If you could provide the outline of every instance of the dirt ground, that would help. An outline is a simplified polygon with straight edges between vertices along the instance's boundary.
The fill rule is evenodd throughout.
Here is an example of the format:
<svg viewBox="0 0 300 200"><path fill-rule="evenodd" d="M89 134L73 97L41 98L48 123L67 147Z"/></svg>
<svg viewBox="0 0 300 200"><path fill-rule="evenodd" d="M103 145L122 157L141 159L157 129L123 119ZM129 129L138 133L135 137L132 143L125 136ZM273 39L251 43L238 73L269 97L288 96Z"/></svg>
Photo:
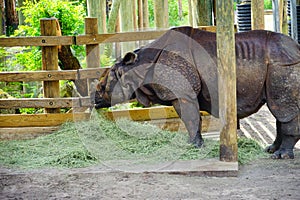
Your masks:
<svg viewBox="0 0 300 200"><path fill-rule="evenodd" d="M300 151L297 150L295 160L282 160L260 159L239 167L238 177L206 177L179 175L148 173L102 172L98 170L97 166L79 169L44 169L23 171L12 169L0 168L0 199L231 199L270 199L274 200L281 199L287 200L291 199L300 200L300 195L299 191L300 185Z"/></svg>

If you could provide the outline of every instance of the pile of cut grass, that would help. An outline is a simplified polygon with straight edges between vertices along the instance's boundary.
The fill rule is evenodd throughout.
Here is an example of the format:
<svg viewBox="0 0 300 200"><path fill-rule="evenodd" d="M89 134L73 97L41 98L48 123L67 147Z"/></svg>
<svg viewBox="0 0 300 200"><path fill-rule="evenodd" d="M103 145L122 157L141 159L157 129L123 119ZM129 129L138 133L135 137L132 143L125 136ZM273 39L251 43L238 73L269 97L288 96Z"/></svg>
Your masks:
<svg viewBox="0 0 300 200"><path fill-rule="evenodd" d="M9 167L14 167L26 169L31 168L73 168L86 167L103 163L123 161L129 161L132 163L141 163L158 162L174 160L190 160L212 158L219 156L219 141L206 139L204 148L198 149L187 143L188 137L186 133L178 133L162 130L152 125L139 123L124 119L114 122L108 120L94 112L90 121L71 123L64 124L59 130L52 134L29 140L0 141L0 164ZM239 163L244 164L252 160L265 156L262 148L256 141L244 138L238 140L239 152Z"/></svg>

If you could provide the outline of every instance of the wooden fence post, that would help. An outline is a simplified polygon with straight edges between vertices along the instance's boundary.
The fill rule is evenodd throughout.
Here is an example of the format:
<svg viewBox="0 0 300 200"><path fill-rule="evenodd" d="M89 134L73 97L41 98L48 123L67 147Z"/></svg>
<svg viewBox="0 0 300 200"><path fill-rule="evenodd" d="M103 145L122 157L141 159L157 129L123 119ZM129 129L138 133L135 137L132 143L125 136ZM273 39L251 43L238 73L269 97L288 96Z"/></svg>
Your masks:
<svg viewBox="0 0 300 200"><path fill-rule="evenodd" d="M297 29L298 31L297 15L297 9L296 7L298 2L300 3L298 0L297 2L292 0L290 2L290 9L291 25L291 37L296 41L298 41L298 33Z"/></svg>
<svg viewBox="0 0 300 200"><path fill-rule="evenodd" d="M56 46L43 46L42 49L42 69L45 70L58 70L58 47ZM41 34L43 36L56 36L57 34L57 25L56 20L58 19L52 18L45 18L40 20ZM60 97L60 94L59 81L44 81L43 83L43 87L44 97L47 98L56 98ZM61 109L57 108L45 108L45 112L48 113L59 113ZM49 74L48 77L51 77L51 74Z"/></svg>
<svg viewBox="0 0 300 200"><path fill-rule="evenodd" d="M156 28L165 28L169 27L169 19L168 14L169 16L168 7L168 1L166 0L161 0L159 1L154 1L154 14L155 24Z"/></svg>
<svg viewBox="0 0 300 200"><path fill-rule="evenodd" d="M264 28L264 1L260 0L252 0L251 3L251 12L252 26L252 30L256 30L260 29L263 30Z"/></svg>
<svg viewBox="0 0 300 200"><path fill-rule="evenodd" d="M149 28L149 19L148 4L148 0L142 0L143 4L142 2L143 6L143 28L146 29L144 28Z"/></svg>
<svg viewBox="0 0 300 200"><path fill-rule="evenodd" d="M237 148L237 121L236 98L236 63L235 48L234 25L234 21L233 2L231 1L217 0L217 46L218 68L218 80L219 102L219 112L221 125L220 142L220 161L227 161L234 162L238 160Z"/></svg>
<svg viewBox="0 0 300 200"><path fill-rule="evenodd" d="M100 53L99 44L90 44L86 45L86 60L87 68L96 68L100 67ZM88 35L97 35L98 33L98 25L97 18L87 17L89 18L85 18L85 34ZM88 80L88 88L90 85L91 80Z"/></svg>

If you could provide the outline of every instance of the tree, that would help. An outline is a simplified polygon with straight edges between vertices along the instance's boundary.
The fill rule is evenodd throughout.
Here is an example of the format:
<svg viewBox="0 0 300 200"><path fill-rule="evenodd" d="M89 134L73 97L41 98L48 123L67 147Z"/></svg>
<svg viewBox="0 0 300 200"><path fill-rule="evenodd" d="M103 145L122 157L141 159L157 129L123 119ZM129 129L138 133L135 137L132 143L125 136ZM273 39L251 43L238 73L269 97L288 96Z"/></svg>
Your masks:
<svg viewBox="0 0 300 200"><path fill-rule="evenodd" d="M66 1L50 0L41 0L37 3L27 1L24 5L21 10L25 17L25 25L20 25L18 29L14 32L16 36L40 36L40 18L49 18L53 17L58 19L59 23L57 24L58 30L57 35L76 35L83 32L84 20L84 8L80 5L75 5L71 2ZM58 52L59 66L62 70L79 69L81 68L80 61L79 63L78 58L83 58L83 46L61 46ZM39 47L28 47L27 51L23 51L14 55L14 61L16 65L20 65L24 67L22 70L36 70L41 68L41 51ZM76 85L79 93L83 96L87 96L87 91L85 85L80 83L80 81L76 81ZM75 55L72 55L74 51Z"/></svg>
<svg viewBox="0 0 300 200"><path fill-rule="evenodd" d="M8 36L12 34L13 34L14 30L16 30L18 27L18 17L16 9L16 4L15 0L5 0L5 23L7 28L6 29L6 35Z"/></svg>
<svg viewBox="0 0 300 200"><path fill-rule="evenodd" d="M143 14L142 19L143 17L143 28L149 28L149 17L148 4L148 0L142 0L142 4Z"/></svg>
<svg viewBox="0 0 300 200"><path fill-rule="evenodd" d="M4 25L4 20L5 16L4 11L4 1L2 0L0 0L0 35L4 34L5 30Z"/></svg>
<svg viewBox="0 0 300 200"><path fill-rule="evenodd" d="M121 1L120 7L121 31L123 32L134 31L135 27L135 20L134 14L135 16L135 10L134 8L135 4L135 0L128 0L124 1ZM122 53L125 53L129 51L132 51L135 47L134 43L130 42L131 43L123 44L122 47Z"/></svg>
<svg viewBox="0 0 300 200"><path fill-rule="evenodd" d="M157 28L165 28L169 27L169 19L168 4L168 0L162 0L158 1L154 1L154 14L155 24Z"/></svg>
<svg viewBox="0 0 300 200"><path fill-rule="evenodd" d="M24 23L25 18L21 10L18 10L18 13L19 25L23 25ZM18 5L18 9L19 8L23 7L24 3L24 0L17 0Z"/></svg>
<svg viewBox="0 0 300 200"><path fill-rule="evenodd" d="M117 23L117 19L118 17L120 4L121 0L114 0L113 2L109 16L107 27L107 29L108 33L112 33L115 32L116 25Z"/></svg>
<svg viewBox="0 0 300 200"><path fill-rule="evenodd" d="M190 4L192 12L193 20L193 26L208 26L212 25L212 1L210 0L191 0L191 4Z"/></svg>
<svg viewBox="0 0 300 200"><path fill-rule="evenodd" d="M105 33L106 31L106 0L87 0L87 6L88 16L91 17L96 17L98 20L98 33Z"/></svg>

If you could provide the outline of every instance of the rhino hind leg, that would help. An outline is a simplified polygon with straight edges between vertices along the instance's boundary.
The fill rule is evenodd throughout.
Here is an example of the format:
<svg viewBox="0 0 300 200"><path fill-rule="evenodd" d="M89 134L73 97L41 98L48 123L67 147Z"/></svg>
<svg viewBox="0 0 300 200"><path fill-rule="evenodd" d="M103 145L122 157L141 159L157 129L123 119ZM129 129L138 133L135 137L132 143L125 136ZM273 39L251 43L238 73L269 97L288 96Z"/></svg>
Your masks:
<svg viewBox="0 0 300 200"><path fill-rule="evenodd" d="M276 138L272 145L268 146L265 150L267 150L265 151L269 153L273 153L275 152L280 148L282 141L281 125L281 121L280 123L277 119L276 121L276 127L277 133Z"/></svg>
<svg viewBox="0 0 300 200"><path fill-rule="evenodd" d="M277 159L293 159L294 155L293 148L300 138L299 131L299 124L300 116L296 117L292 120L288 122L279 122L278 119L276 123L277 127L277 136L273 144L267 148L267 151L274 154L270 158Z"/></svg>
<svg viewBox="0 0 300 200"><path fill-rule="evenodd" d="M198 104L196 105L193 101L189 101L185 99L178 99L172 102L173 106L179 116L184 123L187 130L189 134L189 143L193 144L195 147L199 148L203 145L204 141L201 134L201 118L199 112L199 108Z"/></svg>

